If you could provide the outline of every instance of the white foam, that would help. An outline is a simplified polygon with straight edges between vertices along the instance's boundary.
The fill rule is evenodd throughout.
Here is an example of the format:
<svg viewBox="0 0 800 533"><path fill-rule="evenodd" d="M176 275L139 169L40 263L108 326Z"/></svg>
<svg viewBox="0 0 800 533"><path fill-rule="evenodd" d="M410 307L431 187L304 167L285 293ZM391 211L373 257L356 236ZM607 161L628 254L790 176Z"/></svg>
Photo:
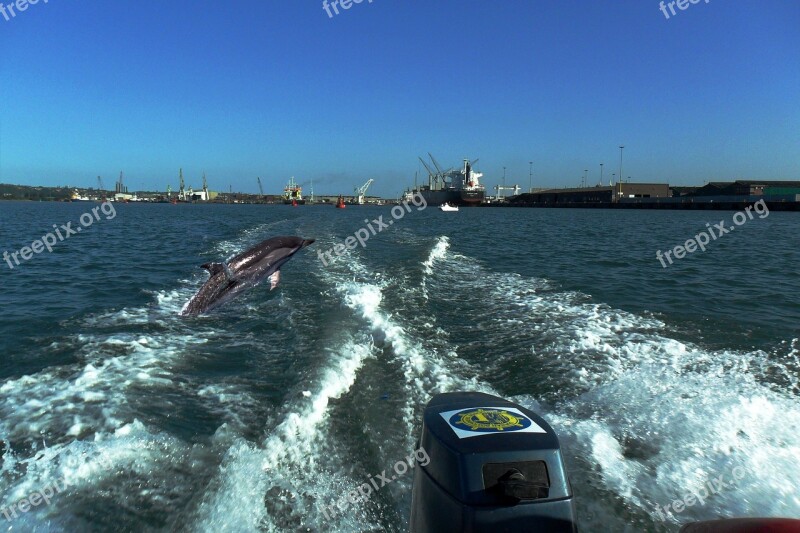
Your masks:
<svg viewBox="0 0 800 533"><path fill-rule="evenodd" d="M174 333L167 336L134 336L123 334L113 335L103 339L81 335L77 339L79 357L82 363L65 367L51 367L36 374L6 381L0 387L0 436L13 441L24 440L44 433L56 438L67 436L74 437L76 431L115 431L125 419L126 391L131 388L170 386L169 368L180 359L184 350L190 346L204 343L205 339L189 334L180 335Z"/></svg>
<svg viewBox="0 0 800 533"><path fill-rule="evenodd" d="M451 353L442 354L429 350L419 343L382 309L383 293L392 283L391 279L374 275L354 256L349 254L320 272L321 278L334 287L329 296L338 295L345 306L351 309L363 324L360 338L330 339L333 346L342 346L329 352L327 366L322 370L316 387L306 387L310 394L292 399L282 420L260 446L240 441L230 448L219 473L213 494L204 500L195 529L206 531L252 530L258 527L272 531L307 527L324 530L366 530L375 528L366 504L353 506L344 514L326 519L320 508L332 504L345 492L363 483L342 473L344 464L350 460L331 450L325 436L331 399L340 397L351 389L365 361L376 353L370 337L378 332L391 349L394 364L401 366L405 380L403 416L407 441L403 448L413 449L415 420L425 402L435 393L460 388L487 389L475 379L463 378L459 369L470 370ZM394 485L393 490L409 491L410 478ZM258 466L265 473L259 476L252 474ZM268 501L265 507L263 500L266 492Z"/></svg>
<svg viewBox="0 0 800 533"><path fill-rule="evenodd" d="M165 464L173 468L177 466L171 458L187 454L187 449L175 439L148 431L140 421L135 420L110 433L96 433L93 440L75 440L43 448L34 455L26 459L16 458L10 462L8 452L4 458L3 476L8 481L2 495L0 508L8 510L9 530L52 531L70 530L76 526L65 526L71 518L71 511L84 491L92 499L97 491L105 482L123 484L133 477L152 479L155 472L163 472ZM27 514L19 513L15 505L35 492L51 495L50 505L42 504ZM164 493L185 490L185 486L170 476L171 486L162 488Z"/></svg>
<svg viewBox="0 0 800 533"><path fill-rule="evenodd" d="M765 387L757 376L716 372L725 366L729 357L756 357L760 355L718 353L716 368L700 372L689 370L690 364L679 371L669 366L652 365L631 369L617 379L557 407L548 417L571 447L570 453L577 458L590 458L606 488L643 512L649 513L689 494L699 491L703 485L721 475L730 480L738 466L746 472L746 478L711 498L704 507L694 507L669 517L675 523L724 516L796 516L800 514L800 499L797 495L796 480L800 472L796 458L800 455L800 445L796 437L800 432L800 408L796 399Z"/></svg>
<svg viewBox="0 0 800 533"><path fill-rule="evenodd" d="M345 298L345 303L359 314L367 323L371 330L382 332L385 342L389 343L398 363L402 366L406 380L407 404L404 413L404 419L408 430L407 435L410 443L416 439L414 432L417 410L434 394L460 389L489 390L489 387L474 377L477 372L471 371L466 363L458 359L455 353L450 352L443 355L424 347L394 319L386 315L380 308L383 293L376 287L370 287L357 298L349 297ZM472 378L464 377L471 374Z"/></svg>
<svg viewBox="0 0 800 533"><path fill-rule="evenodd" d="M655 505L666 506L722 474L731 477L732 469L741 465L749 477L705 503L668 516L673 524L722 516L800 516L800 500L795 489L800 470L796 457L800 456L800 405L796 393L798 360L795 340L780 354L709 351L697 345L672 339L664 322L591 303L577 293L524 291L526 280L505 274L489 302L497 308L496 324L502 324L505 312L528 317L514 332L499 325L497 335L506 339L544 337L550 340L533 348L527 356L531 367L545 369L549 379L561 379L561 394L543 398L556 404L543 412L561 436L583 488L584 506L593 508L594 519L583 523L584 527L626 528L624 520L608 506L605 513L597 513L598 502L620 498L632 512L655 518ZM596 479L601 480L602 487L592 491ZM580 471L588 461L589 470Z"/></svg>
<svg viewBox="0 0 800 533"><path fill-rule="evenodd" d="M672 524L724 516L799 516L800 508L795 481L800 475L800 450L800 408L798 383L800 363L796 338L774 353L715 351L678 339L663 321L598 304L585 294L558 290L551 283L514 274L490 272L471 259L453 255L439 265L428 282L434 302L447 302L451 294L459 294L459 310L482 332L481 345L500 346L507 357L513 357L519 372L527 371L547 387L545 395L518 397L518 401L534 405L559 432L580 497L579 508L583 528L625 530L637 516L645 529L653 527L655 505L665 506L722 474L730 477L734 467L743 467L748 477L705 503L666 517ZM623 503L627 513L620 513L615 501ZM474 290L482 285L489 294ZM454 336L466 330L455 328Z"/></svg>
<svg viewBox="0 0 800 533"><path fill-rule="evenodd" d="M199 508L194 529L205 531L251 531L261 529L280 531L287 520L294 524L315 524L316 528L327 529L318 515L320 505L327 505L327 501L345 482L341 476L331 476L319 461L321 451L325 445L322 429L327 422L329 402L349 391L366 359L372 356L372 346L367 337L359 340L346 337L331 339L331 345L338 347L327 351L327 366L319 370L319 376L303 388L309 392L293 398L285 407L281 422L269 433L262 444L258 445L238 439L228 449L214 483ZM342 258L336 266L340 270L327 269L321 274L328 282L336 284L336 292L356 301L373 299L376 288L368 284L337 281L350 276L355 269L364 275L365 269L352 264L351 258ZM345 518L357 529L367 527L354 513ZM326 461L328 467L336 458L332 454ZM282 511L270 513L277 505ZM265 504L265 493L268 497L269 509Z"/></svg>
<svg viewBox="0 0 800 533"><path fill-rule="evenodd" d="M106 480L122 475L119 485L126 485L133 474L152 480L154 472L166 472L160 463L181 447L175 440L158 433L152 433L135 419L128 395L133 391L137 397L149 389L155 393L175 387L170 379L171 367L181 360L185 349L206 341L193 335L180 335L173 332L162 335L141 335L113 334L105 338L89 335L79 335L70 342L76 346L79 363L48 368L38 373L6 381L0 387L0 438L5 444L0 481L0 507L12 506L35 491L56 490L57 496L51 505L43 505L27 514L14 517L11 526L23 530L73 530L75 525L58 525L73 519L70 509L80 508L80 494L84 492L94 499L98 489ZM94 316L105 329L121 322L123 313L135 321L138 313L126 311L108 316L106 321ZM163 492L183 490L173 475Z"/></svg>
<svg viewBox="0 0 800 533"><path fill-rule="evenodd" d="M433 267L436 262L445 259L447 255L447 252L450 246L449 237L445 236L439 236L428 257L422 264L424 268L425 273L430 276L434 273Z"/></svg>
<svg viewBox="0 0 800 533"><path fill-rule="evenodd" d="M254 399L231 383L213 383L192 391L184 379L175 380L176 369L185 364L187 355L216 334L214 330L194 323L190 332L176 314L196 289L199 278L183 280L181 289L153 292L153 305L101 312L83 319L82 324L91 334L78 334L58 342L58 346L74 348L76 363L50 367L36 373L8 380L0 384L0 437L4 450L0 475L0 505L10 505L34 491L55 483L66 483L70 490L59 501L15 519L12 527L24 530L67 530L76 528L70 509L80 509L80 491L85 491L88 499L96 499L103 484L117 476L121 477L114 491L123 491L127 506L135 506L137 501L154 512L167 512L162 507L173 502L187 502L193 490L185 485L191 470L183 461L192 459L185 445L148 427L136 419L137 403L143 395L179 392L208 400L208 411L220 417L224 427L240 425L239 414L255 405ZM226 242L221 247L242 248L238 242ZM137 486L127 486L131 479L140 479ZM138 333L119 333L131 328Z"/></svg>
<svg viewBox="0 0 800 533"><path fill-rule="evenodd" d="M324 503L335 491L332 485L337 481L321 471L322 465L318 464L321 437L320 430L326 419L329 402L347 392L352 386L359 370L372 351L370 345L354 343L350 341L330 353L331 364L323 371L317 387L311 391L310 397L302 397L289 406L283 420L269 435L260 447L239 439L228 451L219 471L214 489L204 500L199 510L196 529L204 531L253 531L265 526L270 531L281 530L277 518L268 515L264 499L270 487L277 488L284 498L295 499L285 510L291 517L281 516L280 520L301 519L303 512L316 513L310 500L304 509L299 501L302 493ZM315 517L306 518L313 524Z"/></svg>

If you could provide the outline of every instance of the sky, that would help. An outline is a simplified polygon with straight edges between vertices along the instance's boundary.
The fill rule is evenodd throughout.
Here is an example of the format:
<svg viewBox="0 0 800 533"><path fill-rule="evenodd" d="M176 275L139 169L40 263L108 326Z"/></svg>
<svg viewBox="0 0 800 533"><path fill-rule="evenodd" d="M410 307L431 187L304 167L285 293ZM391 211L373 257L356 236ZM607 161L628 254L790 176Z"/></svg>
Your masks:
<svg viewBox="0 0 800 533"><path fill-rule="evenodd" d="M13 15L0 16L0 183L94 187L99 174L110 189L122 170L130 191L177 189L179 168L196 189L205 171L211 190L257 193L259 175L267 193L279 194L290 176L307 185L313 180L315 194L346 194L373 177L371 193L393 198L426 175L417 158L431 152L444 167L459 166L464 157L474 158L488 188L501 184L540 187L577 186L588 169L588 183L598 183L602 162L605 182L618 171L623 144L623 177L632 181L685 185L737 179L800 179L800 3L795 0L702 0L666 17L656 0L579 1L365 0L329 17L320 0L273 0L144 2L129 0L42 0Z"/></svg>

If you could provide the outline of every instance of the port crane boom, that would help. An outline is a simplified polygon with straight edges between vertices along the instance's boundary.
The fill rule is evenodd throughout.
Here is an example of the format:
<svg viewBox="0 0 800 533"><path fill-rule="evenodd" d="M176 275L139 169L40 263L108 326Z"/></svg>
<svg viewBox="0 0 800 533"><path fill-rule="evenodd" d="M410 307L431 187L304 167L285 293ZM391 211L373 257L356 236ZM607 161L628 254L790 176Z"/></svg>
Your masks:
<svg viewBox="0 0 800 533"><path fill-rule="evenodd" d="M257 177L258 184L261 196L262 196L263 198L264 194L262 183L260 177Z"/></svg>
<svg viewBox="0 0 800 533"><path fill-rule="evenodd" d="M437 178L441 180L443 184L446 183L446 177L450 172L454 170L452 167L446 170L442 170L442 167L430 152L427 152L433 164L437 171Z"/></svg>
<svg viewBox="0 0 800 533"><path fill-rule="evenodd" d="M429 179L434 183L438 182L438 174L434 173L433 171L427 163L420 157L419 156L419 160L429 174Z"/></svg>
<svg viewBox="0 0 800 533"><path fill-rule="evenodd" d="M359 205L363 205L365 202L365 196L368 189L374 181L373 179L369 179L363 186L355 188L356 202Z"/></svg>
<svg viewBox="0 0 800 533"><path fill-rule="evenodd" d="M186 201L185 184L184 179L182 171L182 167L179 171L179 190L178 199L182 201Z"/></svg>
<svg viewBox="0 0 800 533"><path fill-rule="evenodd" d="M105 195L104 193L105 189L101 176L97 176L98 183L99 197L99 198L104 200L105 199Z"/></svg>
<svg viewBox="0 0 800 533"><path fill-rule="evenodd" d="M429 151L428 154L434 166L440 174L444 174L441 167L433 156Z"/></svg>

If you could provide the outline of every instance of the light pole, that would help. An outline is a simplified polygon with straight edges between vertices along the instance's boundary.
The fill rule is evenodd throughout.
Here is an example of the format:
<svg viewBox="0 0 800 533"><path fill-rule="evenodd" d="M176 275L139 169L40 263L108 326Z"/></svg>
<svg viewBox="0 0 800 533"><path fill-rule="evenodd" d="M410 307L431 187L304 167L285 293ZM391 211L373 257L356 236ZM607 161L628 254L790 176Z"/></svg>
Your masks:
<svg viewBox="0 0 800 533"><path fill-rule="evenodd" d="M529 193L532 193L532 167L533 161L529 162Z"/></svg>
<svg viewBox="0 0 800 533"><path fill-rule="evenodd" d="M586 169L584 170L583 187L585 188L588 182L588 169Z"/></svg>
<svg viewBox="0 0 800 533"><path fill-rule="evenodd" d="M503 166L503 177L502 188L500 194L501 198L503 194L505 189L506 175L506 168L507 167Z"/></svg>
<svg viewBox="0 0 800 533"><path fill-rule="evenodd" d="M600 175L600 184L602 187L603 181L602 183L603 175L603 163L600 163L601 174Z"/></svg>
<svg viewBox="0 0 800 533"><path fill-rule="evenodd" d="M619 145L620 151L620 168L619 172L620 178L620 184L623 178L623 153L624 145ZM619 189L620 195L621 197L621 184Z"/></svg>

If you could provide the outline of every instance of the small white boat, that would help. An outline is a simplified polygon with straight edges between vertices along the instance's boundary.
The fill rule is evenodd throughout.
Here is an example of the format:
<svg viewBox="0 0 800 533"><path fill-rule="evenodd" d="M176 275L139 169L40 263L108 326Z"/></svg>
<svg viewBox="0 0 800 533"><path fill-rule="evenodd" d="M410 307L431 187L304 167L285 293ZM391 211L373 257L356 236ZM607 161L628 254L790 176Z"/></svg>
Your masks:
<svg viewBox="0 0 800 533"><path fill-rule="evenodd" d="M458 212L459 210L458 206L452 206L447 203L444 203L438 208L442 211L451 212Z"/></svg>

